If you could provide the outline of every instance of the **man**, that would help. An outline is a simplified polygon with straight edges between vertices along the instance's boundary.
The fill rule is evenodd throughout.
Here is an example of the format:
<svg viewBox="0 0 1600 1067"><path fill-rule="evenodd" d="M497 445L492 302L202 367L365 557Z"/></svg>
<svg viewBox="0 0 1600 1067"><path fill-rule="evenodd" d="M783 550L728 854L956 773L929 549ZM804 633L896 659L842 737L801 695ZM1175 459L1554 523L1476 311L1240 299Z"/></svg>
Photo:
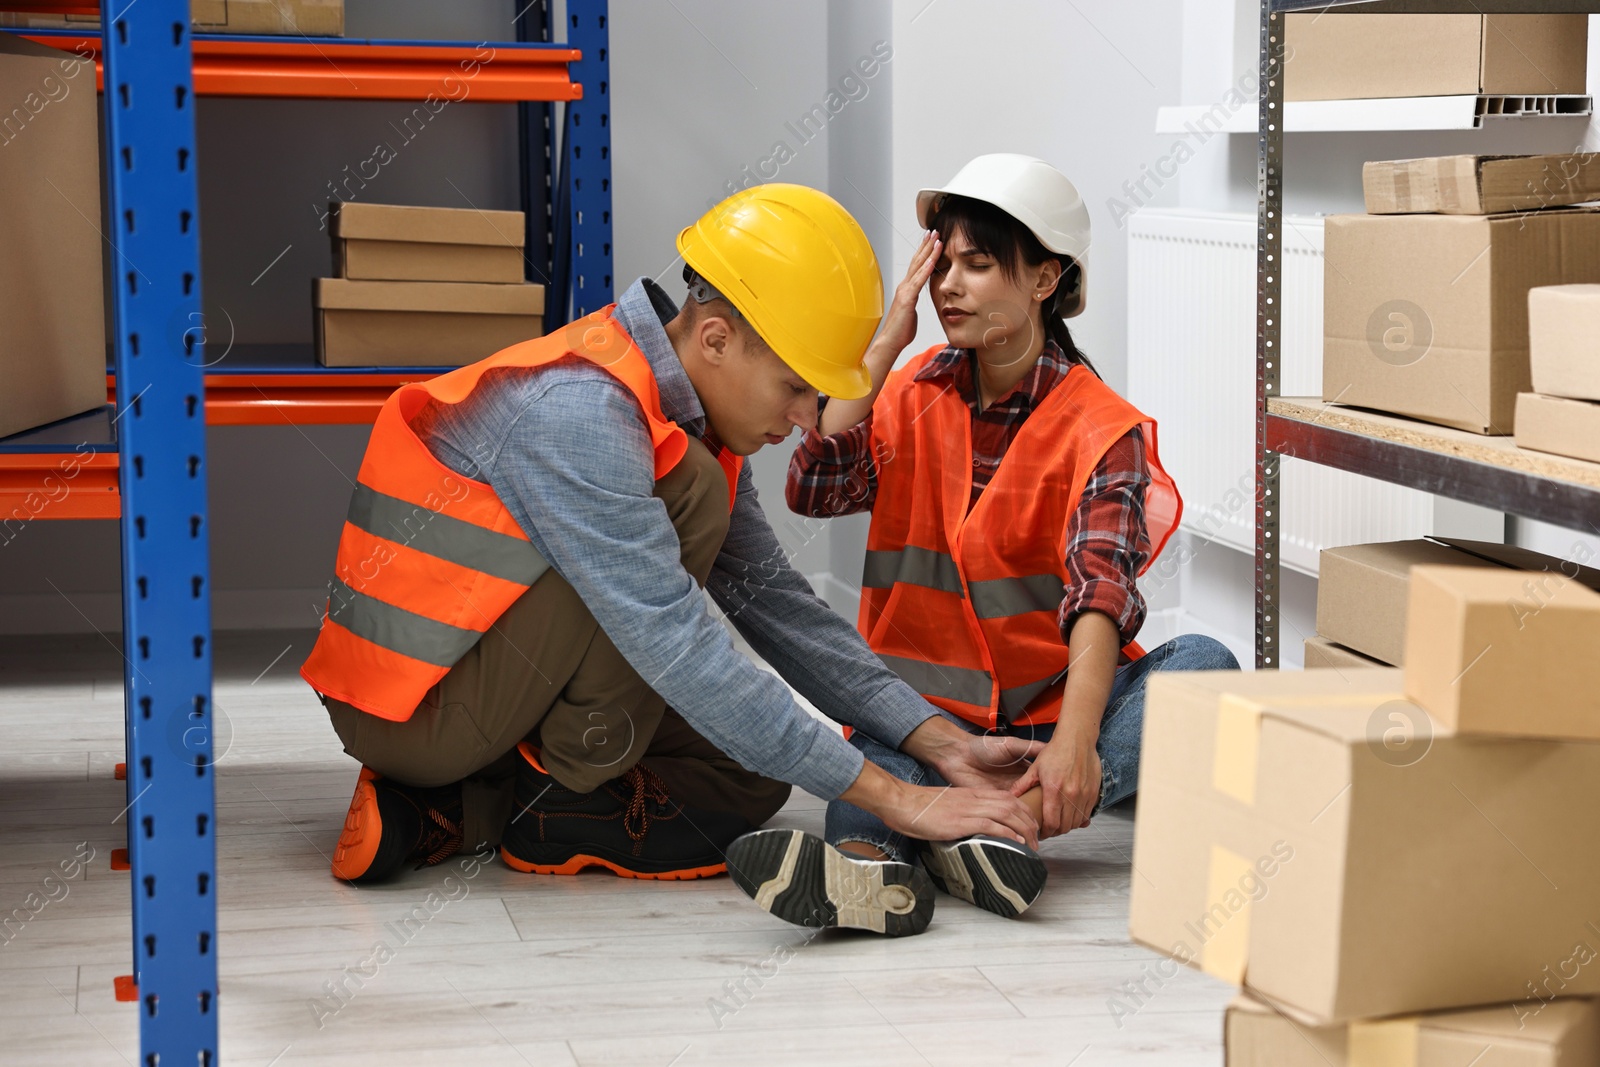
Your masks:
<svg viewBox="0 0 1600 1067"><path fill-rule="evenodd" d="M505 863L524 872L571 873L593 865L635 878L693 878L726 870L725 846L776 813L795 783L825 799L841 798L931 838L985 834L1035 844L1037 823L1005 789L1035 746L1010 738L993 747L958 730L892 673L790 566L762 512L743 458L816 421L818 393L860 398L871 386L862 358L883 311L877 263L860 227L832 198L806 187L772 184L740 192L678 235L691 299L680 312L652 280L638 280L611 309L391 396L376 421L341 540L325 625L301 673L322 697L346 751L364 764L332 863L336 876L361 884L444 859L466 843L498 843ZM849 860L836 852L786 876L791 899L812 901L819 922L916 933L933 908L927 876L909 864ZM701 593L701 586L758 653L823 712L939 768L953 790L909 786L863 760L858 751L798 707L785 685L741 656Z"/></svg>

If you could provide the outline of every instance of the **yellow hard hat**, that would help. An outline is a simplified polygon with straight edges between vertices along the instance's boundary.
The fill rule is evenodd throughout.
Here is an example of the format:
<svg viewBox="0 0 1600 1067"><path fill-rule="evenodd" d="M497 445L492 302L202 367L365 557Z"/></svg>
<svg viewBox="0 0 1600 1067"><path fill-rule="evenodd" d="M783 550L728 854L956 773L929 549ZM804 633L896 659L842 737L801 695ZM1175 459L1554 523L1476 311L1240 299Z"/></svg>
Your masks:
<svg viewBox="0 0 1600 1067"><path fill-rule="evenodd" d="M862 359L883 315L882 285L876 256L860 226L836 200L817 190L793 184L776 183L754 186L729 197L679 234L676 247L689 267L728 300L785 363L821 393L841 399L860 399L871 391L871 377Z"/></svg>

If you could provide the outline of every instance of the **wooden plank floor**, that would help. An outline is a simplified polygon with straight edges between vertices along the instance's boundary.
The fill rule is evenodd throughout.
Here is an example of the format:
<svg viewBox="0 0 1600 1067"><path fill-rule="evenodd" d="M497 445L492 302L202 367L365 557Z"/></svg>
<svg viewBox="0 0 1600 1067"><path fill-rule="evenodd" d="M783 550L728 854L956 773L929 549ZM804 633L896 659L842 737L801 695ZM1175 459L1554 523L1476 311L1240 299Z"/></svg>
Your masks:
<svg viewBox="0 0 1600 1067"><path fill-rule="evenodd" d="M1194 971L1151 982L1156 956L1129 943L1126 927L1133 815L1118 810L1045 847L1051 879L1043 901L1022 920L1005 921L944 896L927 934L897 941L790 927L755 909L725 877L685 884L633 882L593 873L575 878L531 878L490 863L434 867L378 888L356 889L332 880L327 863L356 773L297 671L311 644L309 632L218 634L216 676L222 1054L229 1065L616 1065L887 1064L1214 1065L1220 1063L1221 1012L1232 990ZM10 913L75 855L94 853L82 872L0 946L1 1059L8 1065L131 1065L138 1059L135 1006L114 1002L112 978L129 971L129 875L109 870L110 850L124 844L124 785L111 777L123 750L120 652L102 637L5 638L0 656L0 915ZM797 793L775 823L822 831L823 802ZM1139 1000L1120 990L1142 981Z"/></svg>

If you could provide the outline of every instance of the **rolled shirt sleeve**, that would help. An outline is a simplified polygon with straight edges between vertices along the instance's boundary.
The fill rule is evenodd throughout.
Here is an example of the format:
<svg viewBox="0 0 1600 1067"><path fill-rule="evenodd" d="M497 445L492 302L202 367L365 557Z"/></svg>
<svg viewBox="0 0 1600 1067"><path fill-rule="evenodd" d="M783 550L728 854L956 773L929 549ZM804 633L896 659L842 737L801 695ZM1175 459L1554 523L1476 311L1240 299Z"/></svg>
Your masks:
<svg viewBox="0 0 1600 1067"><path fill-rule="evenodd" d="M862 423L826 437L813 429L807 429L791 458L785 489L786 503L792 512L810 517L827 518L870 511L876 496L878 470L872 435L872 415L870 411Z"/></svg>
<svg viewBox="0 0 1600 1067"><path fill-rule="evenodd" d="M1144 500L1150 477L1142 436L1137 427L1113 443L1089 478L1067 528L1065 562L1068 574L1067 591L1059 610L1058 620L1063 640L1069 640L1072 623L1086 611L1099 611L1116 622L1123 645L1134 640L1146 617L1146 604L1136 584L1137 576L1150 557L1151 547L1144 515Z"/></svg>

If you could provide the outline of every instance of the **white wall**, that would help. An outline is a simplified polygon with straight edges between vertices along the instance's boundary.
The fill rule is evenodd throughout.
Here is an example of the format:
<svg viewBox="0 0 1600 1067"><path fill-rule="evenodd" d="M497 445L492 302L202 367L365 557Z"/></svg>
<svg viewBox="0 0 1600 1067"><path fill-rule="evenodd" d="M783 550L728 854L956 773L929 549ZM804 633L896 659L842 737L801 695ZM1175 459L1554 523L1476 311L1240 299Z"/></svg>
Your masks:
<svg viewBox="0 0 1600 1067"><path fill-rule="evenodd" d="M1070 323L1076 341L1116 389L1126 386L1126 239L1106 203L1165 143L1153 133L1156 107L1176 99L1180 89L1182 5L1180 0L1147 0L1134 4L1105 0L1012 0L1004 5L973 0L894 0L895 66L893 200L884 210L893 219L895 277L903 274L918 233L913 201L918 188L942 184L974 155L1005 150L1038 156L1056 165L1077 184L1089 208L1092 222L1087 311ZM921 311L917 350L943 339L926 297ZM1175 188L1159 202L1177 203Z"/></svg>
<svg viewBox="0 0 1600 1067"><path fill-rule="evenodd" d="M891 54L886 69L874 80L870 94L853 103L830 128L828 189L862 225L880 258L885 301L891 297L896 276L890 250L895 240L890 219L881 206L890 203L893 130L894 63L892 10L886 0L829 0L829 69L840 77L858 66L864 56ZM827 519L816 551L796 555L795 561L826 600L853 621L857 615L869 517L865 514ZM787 543L806 540L823 520L802 521L787 516L779 527Z"/></svg>
<svg viewBox="0 0 1600 1067"><path fill-rule="evenodd" d="M730 0L677 0L672 4L636 0L613 4L615 178L619 285L641 274L656 276L676 299L683 291L673 242L678 230L737 187L763 180L793 182L829 190L856 215L881 255L888 246L889 228L871 207L887 198L890 87L897 59L867 64L873 76L863 76L861 64L889 48L888 4L855 0L804 0L798 3L735 3ZM786 510L782 491L793 442L758 453L751 462L758 494L793 563L840 609L852 615L866 533L863 519L806 522Z"/></svg>

